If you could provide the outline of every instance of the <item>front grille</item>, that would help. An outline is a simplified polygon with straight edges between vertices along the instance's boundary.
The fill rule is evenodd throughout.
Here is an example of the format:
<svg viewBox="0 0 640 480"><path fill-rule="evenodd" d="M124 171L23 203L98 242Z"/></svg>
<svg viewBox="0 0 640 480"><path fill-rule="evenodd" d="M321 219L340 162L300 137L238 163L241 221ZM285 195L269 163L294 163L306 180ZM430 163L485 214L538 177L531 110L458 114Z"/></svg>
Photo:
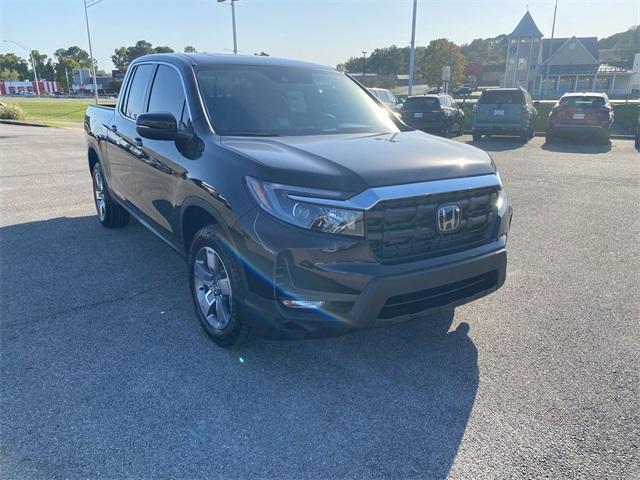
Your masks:
<svg viewBox="0 0 640 480"><path fill-rule="evenodd" d="M469 298L493 287L497 284L498 275L496 270L492 272L453 283L411 293L394 296L389 298L384 305L378 317L381 320L388 320L403 315L409 315L419 313L429 309L448 305Z"/></svg>
<svg viewBox="0 0 640 480"><path fill-rule="evenodd" d="M495 235L498 217L495 205L498 193L498 187L485 188L382 201L366 213L366 235L375 256L381 261L391 263L399 263L440 256L476 247L491 242ZM437 227L437 211L439 207L448 204L457 204L461 212L459 229L451 233L440 233Z"/></svg>

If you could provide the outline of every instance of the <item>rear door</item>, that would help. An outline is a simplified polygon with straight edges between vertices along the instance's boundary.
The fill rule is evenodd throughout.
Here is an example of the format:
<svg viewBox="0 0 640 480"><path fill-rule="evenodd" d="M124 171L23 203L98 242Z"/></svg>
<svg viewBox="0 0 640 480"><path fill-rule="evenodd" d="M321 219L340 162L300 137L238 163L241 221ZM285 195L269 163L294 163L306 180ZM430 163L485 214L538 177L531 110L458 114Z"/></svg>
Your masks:
<svg viewBox="0 0 640 480"><path fill-rule="evenodd" d="M560 101L560 110L558 118L563 124L580 125L588 126L606 124L609 119L609 111L604 97L598 96L586 96L573 96L563 97Z"/></svg>
<svg viewBox="0 0 640 480"><path fill-rule="evenodd" d="M115 111L109 130L109 154L110 172L108 178L109 187L121 200L128 204L133 204L136 189L132 174L132 166L143 154L136 129L135 118L143 111L149 84L155 67L150 64L142 64L134 67L127 84L124 95Z"/></svg>
<svg viewBox="0 0 640 480"><path fill-rule="evenodd" d="M486 90L481 96L478 102L476 117L479 122L494 124L509 124L518 123L522 120L523 106L526 105L522 90Z"/></svg>
<svg viewBox="0 0 640 480"><path fill-rule="evenodd" d="M426 97L410 97L405 102L402 109L402 119L410 125L416 128L433 129L439 129L444 123L444 111L438 97Z"/></svg>
<svg viewBox="0 0 640 480"><path fill-rule="evenodd" d="M141 138L138 143L142 152L132 164L132 174L136 185L135 204L144 216L160 234L177 243L178 221L175 205L177 188L186 171L183 166L186 159L183 155L186 145L182 145L182 141ZM148 100L144 110L151 113L169 112L176 118L178 130L190 130L190 117L186 103L186 96L181 77L177 68L167 64L158 64L153 81L149 89Z"/></svg>

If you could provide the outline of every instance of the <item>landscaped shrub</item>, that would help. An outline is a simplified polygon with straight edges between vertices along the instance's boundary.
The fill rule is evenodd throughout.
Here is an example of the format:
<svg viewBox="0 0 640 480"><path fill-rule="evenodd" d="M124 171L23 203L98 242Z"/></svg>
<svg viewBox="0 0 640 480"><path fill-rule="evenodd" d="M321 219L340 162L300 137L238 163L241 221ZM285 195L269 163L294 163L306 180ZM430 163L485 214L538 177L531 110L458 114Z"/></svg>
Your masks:
<svg viewBox="0 0 640 480"><path fill-rule="evenodd" d="M12 104L0 104L0 119L21 120L25 120L26 116L24 112L18 105Z"/></svg>

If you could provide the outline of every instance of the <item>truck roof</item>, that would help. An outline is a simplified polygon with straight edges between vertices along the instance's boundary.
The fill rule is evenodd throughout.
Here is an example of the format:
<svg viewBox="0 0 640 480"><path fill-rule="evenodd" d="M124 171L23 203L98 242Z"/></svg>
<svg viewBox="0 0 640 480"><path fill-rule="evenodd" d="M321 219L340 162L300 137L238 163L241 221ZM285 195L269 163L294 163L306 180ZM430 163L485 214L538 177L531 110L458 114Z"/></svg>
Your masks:
<svg viewBox="0 0 640 480"><path fill-rule="evenodd" d="M334 68L314 63L280 58L268 56L250 55L222 54L198 53L164 53L147 55L135 59L132 65L144 61L162 61L178 65L185 66L206 67L220 65L268 65L284 67L313 68L314 69L335 70Z"/></svg>

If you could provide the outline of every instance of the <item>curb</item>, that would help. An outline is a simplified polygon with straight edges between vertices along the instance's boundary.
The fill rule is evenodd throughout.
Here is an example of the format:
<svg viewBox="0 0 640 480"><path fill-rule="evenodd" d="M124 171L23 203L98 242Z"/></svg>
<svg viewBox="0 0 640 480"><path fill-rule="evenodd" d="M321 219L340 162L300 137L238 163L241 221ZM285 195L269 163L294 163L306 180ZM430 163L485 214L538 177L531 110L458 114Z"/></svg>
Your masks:
<svg viewBox="0 0 640 480"><path fill-rule="evenodd" d="M22 126L43 127L48 127L50 126L42 123L30 121L13 120L5 119L0 119L0 124L6 124Z"/></svg>

